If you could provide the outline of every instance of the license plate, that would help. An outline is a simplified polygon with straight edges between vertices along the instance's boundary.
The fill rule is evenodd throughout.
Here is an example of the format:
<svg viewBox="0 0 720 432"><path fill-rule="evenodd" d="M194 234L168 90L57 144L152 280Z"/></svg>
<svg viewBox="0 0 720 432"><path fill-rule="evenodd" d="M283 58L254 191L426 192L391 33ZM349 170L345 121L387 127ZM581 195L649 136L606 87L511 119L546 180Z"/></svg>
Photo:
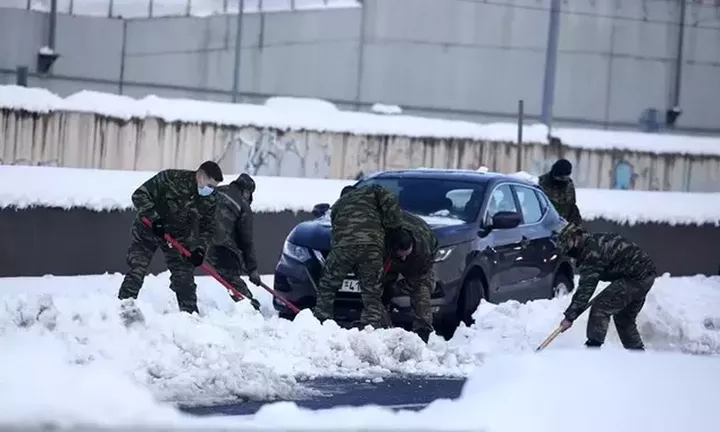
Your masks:
<svg viewBox="0 0 720 432"><path fill-rule="evenodd" d="M349 279L345 279L341 287L340 292L355 293L360 293L360 288L359 281L357 280Z"/></svg>

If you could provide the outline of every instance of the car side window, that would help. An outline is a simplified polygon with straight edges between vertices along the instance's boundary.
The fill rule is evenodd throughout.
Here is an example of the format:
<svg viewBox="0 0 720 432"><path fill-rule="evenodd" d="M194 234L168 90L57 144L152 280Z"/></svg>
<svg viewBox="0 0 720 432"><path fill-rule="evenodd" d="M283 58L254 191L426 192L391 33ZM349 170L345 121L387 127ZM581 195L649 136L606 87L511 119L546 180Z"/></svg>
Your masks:
<svg viewBox="0 0 720 432"><path fill-rule="evenodd" d="M496 188L491 194L487 209L487 217L491 218L499 212L503 211L518 212L518 210L514 200L510 186L507 183Z"/></svg>
<svg viewBox="0 0 720 432"><path fill-rule="evenodd" d="M515 190L520 204L524 222L524 224L530 224L539 222L542 218L544 213L540 203L533 189L521 186L515 186Z"/></svg>
<svg viewBox="0 0 720 432"><path fill-rule="evenodd" d="M535 193L540 204L541 210L543 215L547 212L549 204L546 197L545 197L543 193L535 189Z"/></svg>

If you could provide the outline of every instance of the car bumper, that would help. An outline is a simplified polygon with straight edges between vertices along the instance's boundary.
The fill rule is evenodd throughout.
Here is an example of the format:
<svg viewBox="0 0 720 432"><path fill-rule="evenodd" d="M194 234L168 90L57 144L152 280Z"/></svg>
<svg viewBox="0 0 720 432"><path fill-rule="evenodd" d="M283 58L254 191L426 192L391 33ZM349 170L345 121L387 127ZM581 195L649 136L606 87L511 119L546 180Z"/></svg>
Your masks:
<svg viewBox="0 0 720 432"><path fill-rule="evenodd" d="M315 258L302 263L283 255L277 264L274 275L274 288L277 293L301 309L312 308L316 303L316 291L321 271L321 264ZM453 282L438 282L431 299L434 318L436 322L447 315L454 315L456 311L455 299L460 283L459 279ZM348 293L340 291L336 294L334 316L337 323L343 326L347 326L359 319L362 309L362 301L359 293ZM392 299L391 318L395 326L410 327L414 318L409 296L397 296ZM281 317L291 318L295 315L285 304L274 298L273 306ZM436 267L436 274L442 274L442 268Z"/></svg>

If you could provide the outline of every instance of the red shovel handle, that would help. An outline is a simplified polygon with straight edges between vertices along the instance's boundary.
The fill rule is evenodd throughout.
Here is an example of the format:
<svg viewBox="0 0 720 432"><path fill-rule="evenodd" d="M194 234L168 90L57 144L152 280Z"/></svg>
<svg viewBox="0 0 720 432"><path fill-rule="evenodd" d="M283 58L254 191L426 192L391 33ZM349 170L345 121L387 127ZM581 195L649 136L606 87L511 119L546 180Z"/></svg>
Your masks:
<svg viewBox="0 0 720 432"><path fill-rule="evenodd" d="M245 298L245 296L220 276L215 269L208 264L204 263L199 266L203 271L217 280L224 287L240 299ZM163 238L180 253L186 257L190 257L191 253L171 236L166 233ZM290 302L279 295L273 290L263 283L262 286L276 298L288 306L296 314L300 312L298 308ZM147 218L143 217L142 221L147 227L152 228L152 222Z"/></svg>

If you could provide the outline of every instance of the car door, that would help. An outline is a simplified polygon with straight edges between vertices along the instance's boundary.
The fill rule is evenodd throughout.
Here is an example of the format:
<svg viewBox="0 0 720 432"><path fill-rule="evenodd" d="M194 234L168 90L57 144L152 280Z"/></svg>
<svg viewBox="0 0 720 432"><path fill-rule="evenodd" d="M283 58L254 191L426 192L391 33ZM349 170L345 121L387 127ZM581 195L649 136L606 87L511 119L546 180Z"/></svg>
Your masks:
<svg viewBox="0 0 720 432"><path fill-rule="evenodd" d="M480 251L488 263L489 271L487 276L490 300L494 302L501 302L511 298L515 286L518 282L518 272L512 270L517 262L522 259L522 248L520 230L514 229L492 229L485 240L486 247ZM504 183L496 186L489 194L485 212L482 221L485 226L489 225L494 215L500 211L508 211L519 212L509 183Z"/></svg>
<svg viewBox="0 0 720 432"><path fill-rule="evenodd" d="M547 298L547 287L552 281L554 266L551 261L554 248L549 237L548 231L543 223L547 208L547 203L543 203L539 199L535 189L529 186L514 184L512 187L524 220L519 227L523 246L521 264L514 270L522 273L515 277L521 281L515 288L519 291L515 294L525 300Z"/></svg>

